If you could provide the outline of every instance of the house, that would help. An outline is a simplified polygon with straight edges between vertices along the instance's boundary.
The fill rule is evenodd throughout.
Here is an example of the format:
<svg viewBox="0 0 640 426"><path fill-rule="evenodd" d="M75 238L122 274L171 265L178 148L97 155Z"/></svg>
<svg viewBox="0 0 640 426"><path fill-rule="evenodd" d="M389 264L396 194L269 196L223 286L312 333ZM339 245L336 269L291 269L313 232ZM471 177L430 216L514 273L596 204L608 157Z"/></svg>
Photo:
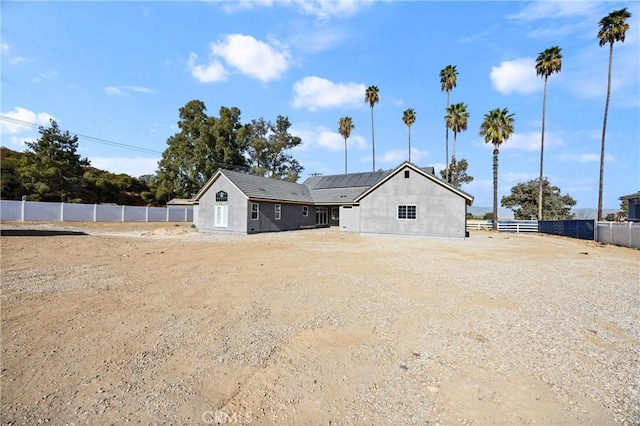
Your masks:
<svg viewBox="0 0 640 426"><path fill-rule="evenodd" d="M622 196L619 199L623 201L626 200L628 204L628 222L640 222L640 191L633 194Z"/></svg>
<svg viewBox="0 0 640 426"><path fill-rule="evenodd" d="M211 232L255 233L292 230L322 226L338 226L341 230L366 234L388 234L464 238L466 233L466 212L474 197L435 177L433 168L421 168L409 162L404 162L393 170L325 176L312 176L302 183L285 182L226 170L218 170L193 199L196 206L193 222L200 231Z"/></svg>

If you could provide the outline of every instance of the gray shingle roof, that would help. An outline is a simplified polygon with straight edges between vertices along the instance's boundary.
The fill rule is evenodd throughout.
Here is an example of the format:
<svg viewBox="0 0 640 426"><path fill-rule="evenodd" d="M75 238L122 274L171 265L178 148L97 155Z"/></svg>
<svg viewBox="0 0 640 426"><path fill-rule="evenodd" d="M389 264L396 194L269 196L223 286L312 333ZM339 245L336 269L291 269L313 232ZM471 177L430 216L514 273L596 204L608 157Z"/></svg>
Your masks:
<svg viewBox="0 0 640 426"><path fill-rule="evenodd" d="M221 173L225 176L245 194L250 198L256 198L280 200L285 201L309 203L313 203L311 192L305 185L296 183L261 177L232 171L226 170L221 170Z"/></svg>
<svg viewBox="0 0 640 426"><path fill-rule="evenodd" d="M313 190L336 188L347 188L362 187L367 188L373 185L389 173L391 171L379 171L377 172L372 172L354 173L337 175L319 176L310 177L303 183Z"/></svg>

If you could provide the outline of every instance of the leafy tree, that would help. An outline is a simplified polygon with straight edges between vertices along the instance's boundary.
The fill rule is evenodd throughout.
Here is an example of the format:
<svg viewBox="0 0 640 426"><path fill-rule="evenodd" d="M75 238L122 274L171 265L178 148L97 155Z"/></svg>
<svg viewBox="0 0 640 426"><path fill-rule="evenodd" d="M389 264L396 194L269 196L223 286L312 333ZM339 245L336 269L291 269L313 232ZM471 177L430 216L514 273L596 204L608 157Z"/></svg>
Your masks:
<svg viewBox="0 0 640 426"><path fill-rule="evenodd" d="M447 96L446 107L447 110L449 107L450 97L450 93L453 88L457 86L457 79L458 73L455 65L448 65L443 69L441 70L439 76L440 76L441 90L446 92ZM449 127L445 125L446 130L445 149L445 157L446 155L445 166L446 170L450 169L449 168L448 137ZM449 180L447 174L447 181Z"/></svg>
<svg viewBox="0 0 640 426"><path fill-rule="evenodd" d="M188 198L195 194L214 173L219 167L246 167L245 159L243 155L246 148L247 128L240 123L240 109L234 108L220 107L220 118L206 115L206 105L201 100L192 100L179 110L179 118L178 125L180 132L168 138L166 148L159 163L156 194L158 199L167 200L173 197Z"/></svg>
<svg viewBox="0 0 640 426"><path fill-rule="evenodd" d="M457 134L467 130L467 126L469 115L466 104L462 103L455 103L446 109L445 121L447 128L450 128L454 133L454 140L452 154L452 158L448 173L450 183L452 183L456 186L455 178L457 177L456 168L456 146Z"/></svg>
<svg viewBox="0 0 640 426"><path fill-rule="evenodd" d="M603 177L605 150L605 139L611 88L612 63L613 47L614 42L619 41L624 42L626 33L629 28L629 24L625 21L632 16L626 7L619 10L615 10L600 20L599 24L600 28L597 35L599 40L599 46L601 47L609 43L609 49L608 82L603 124L601 150L600 163L597 220L602 220L603 181Z"/></svg>
<svg viewBox="0 0 640 426"><path fill-rule="evenodd" d="M451 165L452 170L448 172L446 169L440 170L440 174L442 179L446 180L448 174L452 185L457 188L461 188L461 184L466 184L472 182L474 178L467 174L468 164L467 159L462 159L453 168L453 161Z"/></svg>
<svg viewBox="0 0 640 426"><path fill-rule="evenodd" d="M301 138L289 134L290 122L288 118L283 116L278 116L275 124L266 121L262 118L258 120L253 120L248 126L248 153L251 166L250 173L260 176L267 176L271 178L292 181L297 181L303 168L298 161L285 152L301 144Z"/></svg>
<svg viewBox="0 0 640 426"><path fill-rule="evenodd" d="M484 220L493 220L494 217L494 213L492 212L488 212L484 214L482 218Z"/></svg>
<svg viewBox="0 0 640 426"><path fill-rule="evenodd" d="M576 201L569 195L562 195L559 187L551 185L545 177L542 182L543 194L543 198L545 205L543 210L544 214L543 218L538 218L538 189L540 186L537 178L525 183L520 183L511 188L511 194L507 196L503 196L501 200L502 206L513 210L515 219L524 220L534 220L537 218L543 220L570 219L574 217L571 211L571 207L576 205Z"/></svg>
<svg viewBox="0 0 640 426"><path fill-rule="evenodd" d="M377 86L372 85L367 88L365 92L365 102L368 103L371 109L371 118L372 140L373 166L372 171L376 172L375 171L375 152L374 129L374 118L373 111L374 105L379 102L379 90Z"/></svg>
<svg viewBox="0 0 640 426"><path fill-rule="evenodd" d="M345 142L345 174L347 174L347 140L350 136L351 132L355 127L351 117L346 116L341 118L340 117L338 131L340 135L344 138Z"/></svg>
<svg viewBox="0 0 640 426"><path fill-rule="evenodd" d="M408 161L411 162L411 126L415 123L416 118L415 109L409 108L403 112L403 120L404 124L408 127L409 136L408 137Z"/></svg>
<svg viewBox="0 0 640 426"><path fill-rule="evenodd" d="M18 174L30 199L41 201L51 201L74 202L80 201L84 183L83 178L84 168L89 165L89 161L77 154L78 144L78 137L66 131L61 131L56 121L51 118L50 127L46 128L42 126L39 128L40 138L33 142L27 142L26 161L20 165Z"/></svg>
<svg viewBox="0 0 640 426"><path fill-rule="evenodd" d="M24 195L26 195L26 189L24 188L23 181L20 176L20 169L25 166L26 158L26 154L14 151L4 147L0 147L0 198L8 200L19 200Z"/></svg>
<svg viewBox="0 0 640 426"><path fill-rule="evenodd" d="M497 231L498 211L497 205L498 183L498 162L499 146L510 138L514 130L514 114L509 112L507 108L501 109L497 108L485 114L483 122L481 123L479 135L484 137L485 143L490 143L494 145L493 156L493 216L495 219L493 223L493 230Z"/></svg>
<svg viewBox="0 0 640 426"><path fill-rule="evenodd" d="M538 193L538 217L540 220L543 216L543 182L543 166L544 148L545 126L546 105L548 77L552 74L561 72L562 60L561 48L554 46L545 50L538 55L535 66L537 75L544 77L544 91L543 98L542 121L541 140L540 163L540 175L538 180L539 184Z"/></svg>

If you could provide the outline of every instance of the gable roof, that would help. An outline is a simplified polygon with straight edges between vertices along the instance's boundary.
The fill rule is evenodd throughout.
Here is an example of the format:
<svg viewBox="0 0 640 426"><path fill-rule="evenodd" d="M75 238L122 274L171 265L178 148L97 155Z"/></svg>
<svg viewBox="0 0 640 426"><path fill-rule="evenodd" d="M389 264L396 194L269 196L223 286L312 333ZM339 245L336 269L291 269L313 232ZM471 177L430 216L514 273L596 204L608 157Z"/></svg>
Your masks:
<svg viewBox="0 0 640 426"><path fill-rule="evenodd" d="M219 169L214 175L203 187L194 198L194 201L199 201L204 194L221 175L225 177L240 191L249 198L254 199L258 199L284 201L306 203L313 204L313 199L310 191L304 184L273 179L227 170Z"/></svg>
<svg viewBox="0 0 640 426"><path fill-rule="evenodd" d="M637 192L633 194L625 195L618 198L621 200L636 200L640 199L640 191Z"/></svg>
<svg viewBox="0 0 640 426"><path fill-rule="evenodd" d="M464 198L469 206L472 204L474 197L471 195L453 186L447 182L438 178L427 170L430 168L422 168L418 167L412 163L405 161L393 170L388 173L385 177L369 188L357 197L354 201L358 202L372 192L406 167L411 169L430 180L438 184Z"/></svg>

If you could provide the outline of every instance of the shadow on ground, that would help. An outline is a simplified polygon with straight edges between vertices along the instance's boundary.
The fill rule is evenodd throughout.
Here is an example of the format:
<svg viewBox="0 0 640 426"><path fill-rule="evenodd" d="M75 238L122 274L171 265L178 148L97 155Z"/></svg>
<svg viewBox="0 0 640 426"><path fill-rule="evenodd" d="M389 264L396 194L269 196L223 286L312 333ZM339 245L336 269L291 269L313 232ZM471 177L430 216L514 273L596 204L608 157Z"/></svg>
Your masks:
<svg viewBox="0 0 640 426"><path fill-rule="evenodd" d="M2 229L0 232L0 236L15 236L19 237L30 236L38 237L43 236L76 236L89 235L84 232L79 231L57 230L40 230L18 229Z"/></svg>

